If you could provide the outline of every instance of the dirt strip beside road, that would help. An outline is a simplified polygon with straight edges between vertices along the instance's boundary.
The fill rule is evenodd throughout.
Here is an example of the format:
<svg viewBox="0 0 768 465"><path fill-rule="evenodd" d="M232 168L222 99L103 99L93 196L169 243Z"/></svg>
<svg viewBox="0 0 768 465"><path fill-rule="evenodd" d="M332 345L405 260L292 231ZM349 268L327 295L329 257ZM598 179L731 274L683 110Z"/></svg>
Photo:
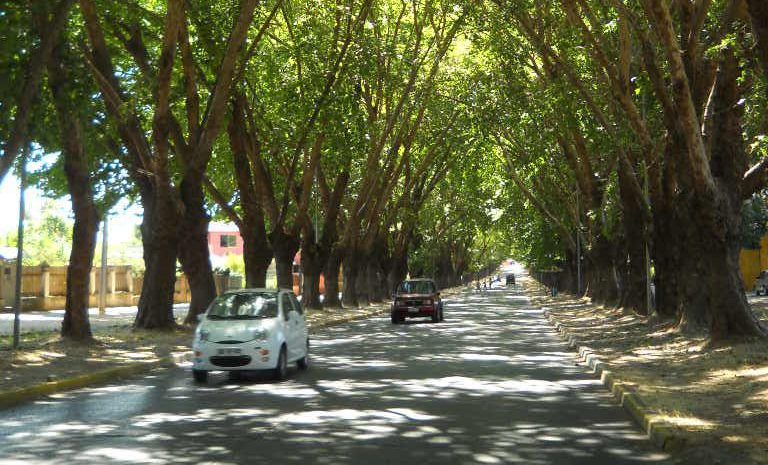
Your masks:
<svg viewBox="0 0 768 465"><path fill-rule="evenodd" d="M523 283L534 304L544 307L550 321L581 355L582 362L596 370L606 384L659 445L668 449L696 449L702 454L721 456L723 461L740 454L753 463L768 464L768 341L742 342L711 347L705 338L682 337L669 322L655 321L633 314L592 304L589 300L565 295L550 297L545 288L531 279ZM764 308L756 308L759 315L766 317Z"/></svg>

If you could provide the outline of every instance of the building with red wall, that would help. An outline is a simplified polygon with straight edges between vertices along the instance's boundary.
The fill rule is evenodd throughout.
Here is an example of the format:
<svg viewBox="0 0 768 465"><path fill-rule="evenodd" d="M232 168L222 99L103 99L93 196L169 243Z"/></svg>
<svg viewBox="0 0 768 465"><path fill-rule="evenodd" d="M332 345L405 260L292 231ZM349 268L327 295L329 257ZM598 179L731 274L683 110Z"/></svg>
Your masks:
<svg viewBox="0 0 768 465"><path fill-rule="evenodd" d="M212 263L214 267L220 266L229 255L239 256L243 256L243 240L238 229L234 224L220 223L209 223L208 244Z"/></svg>

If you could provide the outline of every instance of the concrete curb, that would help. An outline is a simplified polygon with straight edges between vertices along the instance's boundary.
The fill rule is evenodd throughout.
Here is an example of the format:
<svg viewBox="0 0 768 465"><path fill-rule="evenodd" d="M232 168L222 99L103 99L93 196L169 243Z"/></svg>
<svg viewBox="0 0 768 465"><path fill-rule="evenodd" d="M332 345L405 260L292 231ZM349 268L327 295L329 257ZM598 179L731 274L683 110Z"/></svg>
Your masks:
<svg viewBox="0 0 768 465"><path fill-rule="evenodd" d="M0 409L8 408L45 396L60 392L82 388L95 385L104 384L120 379L142 374L160 368L169 368L191 360L192 352L188 351L150 362L138 362L96 371L86 374L38 384L23 388L0 391ZM309 329L310 333L315 332L320 329L366 319L390 312L386 307L311 325Z"/></svg>
<svg viewBox="0 0 768 465"><path fill-rule="evenodd" d="M552 326L557 330L562 339L566 341L570 348L578 352L580 360L592 369L595 374L600 377L602 384L612 393L619 403L645 432L651 441L658 447L665 451L676 452L689 445L689 440L678 427L670 423L655 418L655 414L651 411L636 392L632 385L624 382L611 371L606 363L602 362L590 348L581 344L578 338L567 330L551 311L544 309L544 315Z"/></svg>

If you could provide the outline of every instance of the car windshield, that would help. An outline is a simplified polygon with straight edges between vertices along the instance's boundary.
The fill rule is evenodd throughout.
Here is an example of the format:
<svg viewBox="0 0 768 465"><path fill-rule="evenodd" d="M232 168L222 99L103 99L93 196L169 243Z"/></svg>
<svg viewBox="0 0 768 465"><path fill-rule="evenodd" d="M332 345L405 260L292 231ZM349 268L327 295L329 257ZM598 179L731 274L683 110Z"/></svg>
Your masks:
<svg viewBox="0 0 768 465"><path fill-rule="evenodd" d="M234 293L221 296L216 299L207 313L207 317L211 319L241 319L272 318L277 317L278 313L277 296L275 293Z"/></svg>
<svg viewBox="0 0 768 465"><path fill-rule="evenodd" d="M403 281L399 286L397 292L400 294L430 294L434 291L434 286L432 282L428 281Z"/></svg>

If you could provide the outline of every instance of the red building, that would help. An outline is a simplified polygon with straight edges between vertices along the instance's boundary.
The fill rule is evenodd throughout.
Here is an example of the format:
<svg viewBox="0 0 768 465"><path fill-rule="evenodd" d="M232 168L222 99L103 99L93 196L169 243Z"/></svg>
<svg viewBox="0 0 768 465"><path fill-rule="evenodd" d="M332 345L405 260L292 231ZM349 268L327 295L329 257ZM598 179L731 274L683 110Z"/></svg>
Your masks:
<svg viewBox="0 0 768 465"><path fill-rule="evenodd" d="M209 223L208 244L210 254L211 262L214 268L226 266L226 257L231 255L238 256L242 256L244 252L243 244L243 240L236 225L227 223ZM301 253L299 250L294 259L293 274L293 284L294 292L298 295L301 291L300 286L301 280L300 275ZM321 293L325 292L324 276L321 275L319 284ZM273 267L271 272L274 273Z"/></svg>
<svg viewBox="0 0 768 465"><path fill-rule="evenodd" d="M208 235L208 244L212 261L216 267L218 262L222 262L228 255L243 256L243 241L238 229L234 224L216 223L210 223Z"/></svg>

